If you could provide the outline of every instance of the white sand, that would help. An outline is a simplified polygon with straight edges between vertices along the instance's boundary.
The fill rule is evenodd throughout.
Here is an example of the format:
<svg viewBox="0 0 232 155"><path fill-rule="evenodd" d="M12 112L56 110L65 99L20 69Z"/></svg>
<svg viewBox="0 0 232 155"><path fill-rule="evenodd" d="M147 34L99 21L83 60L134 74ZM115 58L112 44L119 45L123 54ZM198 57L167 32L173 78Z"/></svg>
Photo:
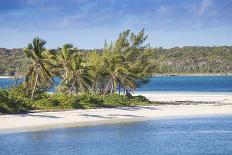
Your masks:
<svg viewBox="0 0 232 155"><path fill-rule="evenodd" d="M135 95L142 95L152 101L165 102L194 102L207 103L226 104L232 104L232 93L197 93L189 92L191 93L185 92L177 92L173 93L169 92L136 92Z"/></svg>
<svg viewBox="0 0 232 155"><path fill-rule="evenodd" d="M15 77L9 76L0 76L0 79L12 78L13 79Z"/></svg>
<svg viewBox="0 0 232 155"><path fill-rule="evenodd" d="M40 130L46 128L63 127L67 127L91 125L106 123L117 123L135 121L139 121L151 119L169 118L182 117L199 116L206 115L224 115L228 114L232 115L232 105L223 105L219 106L213 105L199 104L201 105L169 105L153 106L131 107L113 108L109 108L86 110L79 110L56 112L46 112L12 115L0 115L0 133L9 132L15 132L31 130Z"/></svg>

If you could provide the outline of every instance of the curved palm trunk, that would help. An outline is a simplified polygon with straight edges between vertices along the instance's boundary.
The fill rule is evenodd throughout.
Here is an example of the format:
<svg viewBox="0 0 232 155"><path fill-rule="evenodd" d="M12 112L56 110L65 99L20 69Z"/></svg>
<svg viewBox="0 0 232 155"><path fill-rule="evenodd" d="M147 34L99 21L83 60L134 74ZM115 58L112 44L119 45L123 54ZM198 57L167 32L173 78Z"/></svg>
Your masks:
<svg viewBox="0 0 232 155"><path fill-rule="evenodd" d="M121 84L119 82L119 95L121 95Z"/></svg>
<svg viewBox="0 0 232 155"><path fill-rule="evenodd" d="M34 98L34 95L37 84L38 78L38 73L37 73L34 86L32 92L31 96L31 100L35 99Z"/></svg>
<svg viewBox="0 0 232 155"><path fill-rule="evenodd" d="M66 78L65 83L67 87L68 82L67 77L68 79L68 69L69 68L65 67L65 80Z"/></svg>
<svg viewBox="0 0 232 155"><path fill-rule="evenodd" d="M93 85L93 91L96 92L97 90L97 81L96 83L97 79L97 74L94 78Z"/></svg>
<svg viewBox="0 0 232 155"><path fill-rule="evenodd" d="M109 88L112 82L112 78L111 77L107 84L104 91L104 96L109 90Z"/></svg>
<svg viewBox="0 0 232 155"><path fill-rule="evenodd" d="M14 76L14 83L12 91L16 88L18 82L18 78L15 78Z"/></svg>
<svg viewBox="0 0 232 155"><path fill-rule="evenodd" d="M114 93L118 92L117 91L117 82L118 81L114 80Z"/></svg>

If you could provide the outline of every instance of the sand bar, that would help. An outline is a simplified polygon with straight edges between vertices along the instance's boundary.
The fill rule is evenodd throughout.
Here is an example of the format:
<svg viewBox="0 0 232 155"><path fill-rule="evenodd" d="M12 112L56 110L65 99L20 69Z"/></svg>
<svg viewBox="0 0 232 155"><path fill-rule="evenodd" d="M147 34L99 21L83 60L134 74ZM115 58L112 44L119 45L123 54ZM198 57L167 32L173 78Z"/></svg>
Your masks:
<svg viewBox="0 0 232 155"><path fill-rule="evenodd" d="M47 128L67 127L71 127L91 125L107 123L117 123L135 121L140 121L152 119L168 118L183 117L200 116L205 115L232 115L232 105L222 105L220 106L211 104L213 105L199 104L201 105L170 105L150 106L130 107L108 108L85 110L59 111L61 112L40 112L24 114L10 115L0 115L0 133L16 132L32 130L39 130Z"/></svg>
<svg viewBox="0 0 232 155"><path fill-rule="evenodd" d="M165 102L173 103L182 102L182 103L195 102L209 104L209 103L220 104L232 104L232 93L223 92L221 93L216 93L210 92L212 93L200 92L152 92L146 91L148 92L137 92L133 95L140 95L144 96L150 100L152 101Z"/></svg>

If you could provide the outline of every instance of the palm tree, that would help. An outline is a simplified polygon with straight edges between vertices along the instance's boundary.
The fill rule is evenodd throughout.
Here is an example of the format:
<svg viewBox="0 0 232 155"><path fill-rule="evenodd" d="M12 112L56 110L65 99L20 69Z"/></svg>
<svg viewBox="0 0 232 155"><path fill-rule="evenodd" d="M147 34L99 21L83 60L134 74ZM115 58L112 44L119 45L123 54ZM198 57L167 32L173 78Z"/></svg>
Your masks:
<svg viewBox="0 0 232 155"><path fill-rule="evenodd" d="M101 53L96 53L98 52L94 51L90 53L87 56L88 59L86 60L90 62L92 68L91 70L91 74L93 77L93 82L92 89L94 92L98 92L103 93L104 89L104 85L106 82L106 78L108 75L107 71L106 70L107 66L105 66L103 59L103 57Z"/></svg>
<svg viewBox="0 0 232 155"><path fill-rule="evenodd" d="M103 54L105 57L104 62L105 60L105 66L107 66L108 72L108 82L105 88L105 93L109 92L116 92L117 88L119 88L119 93L122 86L126 91L130 91L136 89L136 83L139 81L143 81L149 77L154 69L150 62L151 54L149 47L149 44L143 45L147 38L144 34L144 29L142 29L137 35L127 30L121 33L115 43L108 44L106 42Z"/></svg>
<svg viewBox="0 0 232 155"><path fill-rule="evenodd" d="M117 91L118 88L119 90L119 95L120 93L121 88L123 88L133 90L135 90L136 86L136 82L135 75L133 75L133 73L129 71L130 66L126 64L124 58L120 55L115 54L111 52L110 51L110 56L108 55L107 57L107 53L105 54L106 56L104 60L106 68L108 72L108 82L105 88L104 94L108 93L106 92L110 92L112 93Z"/></svg>
<svg viewBox="0 0 232 155"><path fill-rule="evenodd" d="M109 81L106 87L105 92L106 94L109 91L111 91L111 93L116 92L118 88L119 90L119 95L120 93L121 88L133 90L135 90L136 86L135 78L132 73L129 72L126 68L122 67L117 67L114 71L110 72L110 76Z"/></svg>
<svg viewBox="0 0 232 155"><path fill-rule="evenodd" d="M51 65L50 60L45 57L46 53L47 52L45 47L44 46L46 43L47 42L37 37L33 39L33 42L28 44L27 48L24 48L23 50L26 56L30 61L30 62L27 73L25 77L25 81L26 85L30 87L32 89L31 98L32 99L34 99L34 95L37 87L40 86L49 86L54 83L54 81L51 74L48 69L48 65Z"/></svg>
<svg viewBox="0 0 232 155"><path fill-rule="evenodd" d="M53 60L56 67L56 70L58 70L58 74L55 74L63 79L61 82L62 86L61 85L62 90L66 91L65 85L66 86L68 82L69 81L67 81L69 73L70 63L72 56L77 50L73 48L73 45L71 44L64 44L62 48L58 48L58 51L52 50L49 54L50 59L52 59Z"/></svg>
<svg viewBox="0 0 232 155"><path fill-rule="evenodd" d="M78 93L82 91L89 91L89 90L92 85L93 81L92 82L92 77L90 73L90 71L91 67L86 63L85 63L83 59L78 53L74 53L71 58L70 63L68 66L68 72L69 74L67 76L64 80L67 81L66 87L67 86L68 88L68 92L71 92Z"/></svg>

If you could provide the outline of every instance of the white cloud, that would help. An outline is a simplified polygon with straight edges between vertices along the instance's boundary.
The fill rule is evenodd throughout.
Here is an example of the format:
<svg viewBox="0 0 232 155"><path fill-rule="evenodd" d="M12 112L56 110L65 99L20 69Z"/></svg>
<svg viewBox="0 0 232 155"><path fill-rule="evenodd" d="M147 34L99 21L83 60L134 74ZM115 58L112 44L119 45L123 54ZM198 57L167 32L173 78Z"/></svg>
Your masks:
<svg viewBox="0 0 232 155"><path fill-rule="evenodd" d="M207 11L213 6L213 0L202 0L200 4L196 6L196 4L193 8L193 11L198 15L202 15Z"/></svg>
<svg viewBox="0 0 232 155"><path fill-rule="evenodd" d="M163 5L159 7L158 12L161 13L165 13L169 11L169 10L168 6Z"/></svg>

